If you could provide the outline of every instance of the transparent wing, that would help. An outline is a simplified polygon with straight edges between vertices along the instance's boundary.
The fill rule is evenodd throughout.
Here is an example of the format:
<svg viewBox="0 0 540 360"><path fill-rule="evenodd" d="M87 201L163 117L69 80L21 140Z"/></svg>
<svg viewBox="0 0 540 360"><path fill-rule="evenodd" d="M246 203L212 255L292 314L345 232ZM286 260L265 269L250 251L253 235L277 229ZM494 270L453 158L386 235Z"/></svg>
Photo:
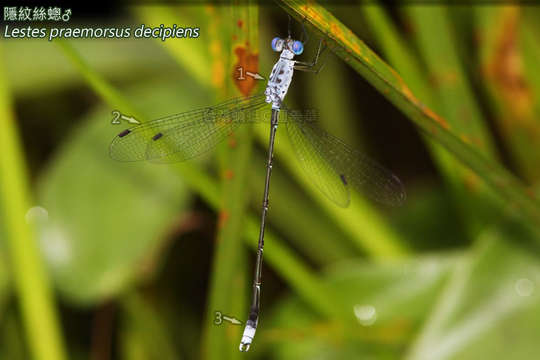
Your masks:
<svg viewBox="0 0 540 360"><path fill-rule="evenodd" d="M239 125L250 120L253 112L265 105L265 94L258 94L250 97L241 97L229 100L214 106L185 112L153 120L122 131L112 141L109 149L111 158L120 161L135 161L148 160L158 162L174 162L186 160L208 151L221 141Z"/></svg>
<svg viewBox="0 0 540 360"><path fill-rule="evenodd" d="M353 187L361 193L374 200L389 205L400 205L406 198L405 190L400 180L392 173L365 155L351 148L339 139L319 128L314 123L317 118L317 114L298 114L287 112L287 130L292 144L303 168L309 175L315 185L330 199L340 206L347 207L350 201L349 192L349 187Z"/></svg>

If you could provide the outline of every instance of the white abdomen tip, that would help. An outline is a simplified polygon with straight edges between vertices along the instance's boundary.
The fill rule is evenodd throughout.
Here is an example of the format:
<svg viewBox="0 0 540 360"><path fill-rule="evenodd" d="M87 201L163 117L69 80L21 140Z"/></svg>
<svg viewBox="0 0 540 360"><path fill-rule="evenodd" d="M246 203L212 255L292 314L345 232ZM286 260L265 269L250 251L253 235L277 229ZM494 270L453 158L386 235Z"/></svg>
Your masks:
<svg viewBox="0 0 540 360"><path fill-rule="evenodd" d="M256 330L257 329L249 325L246 325L242 338L239 348L239 350L243 352L247 352L255 335Z"/></svg>

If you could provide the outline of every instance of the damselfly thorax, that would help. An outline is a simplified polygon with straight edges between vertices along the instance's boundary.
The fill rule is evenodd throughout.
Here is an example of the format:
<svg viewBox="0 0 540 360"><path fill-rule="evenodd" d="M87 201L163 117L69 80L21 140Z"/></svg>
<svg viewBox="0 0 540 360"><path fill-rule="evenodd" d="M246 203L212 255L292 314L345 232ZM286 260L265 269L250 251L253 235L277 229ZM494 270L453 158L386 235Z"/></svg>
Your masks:
<svg viewBox="0 0 540 360"><path fill-rule="evenodd" d="M294 70L295 61L293 59L295 55L300 55L303 51L303 45L300 41L289 38L285 39L276 38L272 39L272 49L281 53L280 57L273 67L269 79L265 92L266 98L266 102L272 104L272 109L280 109L282 101L284 100L291 82Z"/></svg>

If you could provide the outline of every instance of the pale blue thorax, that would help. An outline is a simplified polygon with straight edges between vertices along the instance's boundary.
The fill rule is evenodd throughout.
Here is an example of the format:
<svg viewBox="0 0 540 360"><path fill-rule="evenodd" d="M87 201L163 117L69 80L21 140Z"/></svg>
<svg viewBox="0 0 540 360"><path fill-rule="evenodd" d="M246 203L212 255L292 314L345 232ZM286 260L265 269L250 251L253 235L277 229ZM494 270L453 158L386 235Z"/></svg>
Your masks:
<svg viewBox="0 0 540 360"><path fill-rule="evenodd" d="M291 82L294 70L294 53L285 47L281 52L280 58L275 64L270 75L265 92L266 98L266 102L272 104L272 108L277 110L281 108L281 104L286 95Z"/></svg>

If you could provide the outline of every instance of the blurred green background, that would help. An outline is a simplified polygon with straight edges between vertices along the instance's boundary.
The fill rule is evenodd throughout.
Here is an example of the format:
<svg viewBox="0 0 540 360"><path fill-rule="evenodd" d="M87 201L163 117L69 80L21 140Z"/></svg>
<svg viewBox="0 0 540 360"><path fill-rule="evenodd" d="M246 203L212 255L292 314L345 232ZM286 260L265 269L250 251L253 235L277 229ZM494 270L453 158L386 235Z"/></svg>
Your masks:
<svg viewBox="0 0 540 360"><path fill-rule="evenodd" d="M531 6L369 5L309 5L293 0L257 6L165 5L112 7L92 14L74 11L70 26L128 27L170 25L201 27L198 39L97 39L1 39L0 48L0 359L9 359L383 359L532 359L540 357L540 233L539 229L540 131L540 8ZM239 64L267 77L276 58L269 45L273 36L287 36L287 13L304 20L311 39L301 60L310 60L323 33L331 51L320 74L296 73L286 101L290 108L318 109L321 127L374 158L401 178L409 196L403 207L381 207L355 194L348 210L335 207L310 182L295 159L283 127L278 129L265 249L261 319L251 352L237 352L243 326L217 321L216 312L246 321L264 178L268 123L246 125L211 153L189 162L169 165L115 162L108 157L108 146L113 137L129 124L111 125L114 108L142 121L213 104L246 91L263 91L265 82L242 84L235 80ZM301 24L293 20L293 35L300 36Z"/></svg>

